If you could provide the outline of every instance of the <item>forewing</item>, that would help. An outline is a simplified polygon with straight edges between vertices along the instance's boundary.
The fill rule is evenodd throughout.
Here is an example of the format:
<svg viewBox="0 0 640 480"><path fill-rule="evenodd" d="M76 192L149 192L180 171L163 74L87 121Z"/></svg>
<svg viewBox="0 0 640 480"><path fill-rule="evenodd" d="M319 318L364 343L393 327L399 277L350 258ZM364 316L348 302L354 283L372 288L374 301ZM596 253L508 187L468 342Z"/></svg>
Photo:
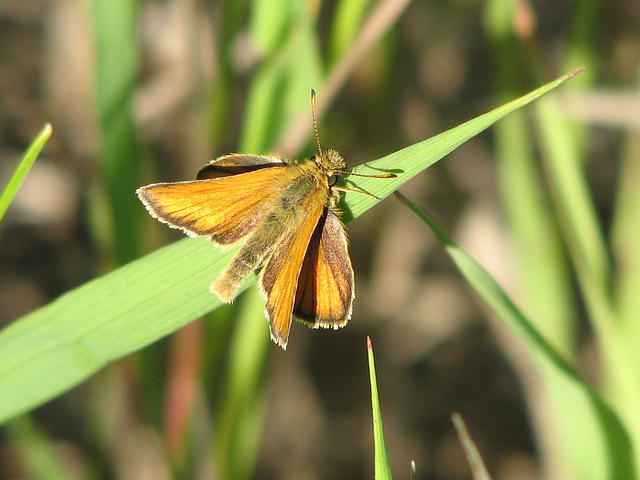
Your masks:
<svg viewBox="0 0 640 480"><path fill-rule="evenodd" d="M191 236L210 236L213 241L221 245L233 244L251 232L270 208L274 200L280 195L283 183L287 181L288 165L284 163L241 174L203 180L169 183L158 183L139 188L137 194L151 215L172 227L181 229Z"/></svg>
<svg viewBox="0 0 640 480"><path fill-rule="evenodd" d="M343 226L338 218L332 210L326 208L311 238L299 277L294 308L294 316L299 320L315 328L319 327L336 329L345 325L351 317L354 294L354 276L350 258L348 252L347 237Z"/></svg>
<svg viewBox="0 0 640 480"><path fill-rule="evenodd" d="M292 319L292 315L298 280L304 258L311 238L318 222L322 215L324 200L317 195L311 194L305 205L301 205L301 210L305 214L300 216L300 222L292 227L277 246L261 273L260 280L261 287L267 301L265 312L270 324L271 336L275 343L286 349Z"/></svg>

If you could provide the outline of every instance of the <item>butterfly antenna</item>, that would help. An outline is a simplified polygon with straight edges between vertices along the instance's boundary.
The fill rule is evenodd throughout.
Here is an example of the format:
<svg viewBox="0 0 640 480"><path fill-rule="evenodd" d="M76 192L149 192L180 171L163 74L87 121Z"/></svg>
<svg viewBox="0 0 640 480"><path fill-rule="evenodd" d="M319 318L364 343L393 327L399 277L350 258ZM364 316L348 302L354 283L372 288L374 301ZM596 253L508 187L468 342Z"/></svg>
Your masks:
<svg viewBox="0 0 640 480"><path fill-rule="evenodd" d="M316 94L314 89L311 89L311 103L313 122L315 134L318 150L319 156L322 156L322 151L318 132L317 121Z"/></svg>

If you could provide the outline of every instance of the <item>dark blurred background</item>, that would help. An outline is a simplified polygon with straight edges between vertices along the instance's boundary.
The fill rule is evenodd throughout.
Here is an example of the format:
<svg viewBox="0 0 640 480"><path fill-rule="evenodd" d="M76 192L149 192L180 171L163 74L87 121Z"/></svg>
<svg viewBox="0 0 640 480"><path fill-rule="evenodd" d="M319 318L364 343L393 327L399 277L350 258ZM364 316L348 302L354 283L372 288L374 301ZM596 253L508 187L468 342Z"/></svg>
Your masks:
<svg viewBox="0 0 640 480"><path fill-rule="evenodd" d="M42 442L69 478L173 478L344 479L373 478L373 444L365 337L370 335L374 345L386 439L395 478L408 478L410 461L415 459L420 479L463 479L471 476L449 416L457 410L464 417L495 479L532 479L563 471L541 451L540 415L534 421L538 375L527 353L474 297L430 232L396 200L389 198L347 226L358 288L352 322L341 331L312 331L294 324L287 353L271 344L257 398L255 452L247 451L244 474L220 468L216 418L224 390L225 369L208 369L208 354L225 346L206 342L216 318L202 319L153 346L106 369L87 382L31 413L28 428L16 423L0 432L0 478L53 478L55 468L35 469L24 442ZM52 136L0 226L0 326L4 326L71 289L181 236L149 219L133 194L135 187L153 182L190 179L211 158L256 144L260 154L273 151L291 113L276 104L262 143L247 140L250 97L264 65L273 60L259 42L259 3L225 1L119 0L112 9L129 9L129 20L112 19L104 2L71 0L3 1L0 5L0 185L5 183L28 144L47 121L53 124ZM576 78L563 105L569 118L592 126L583 145L591 190L602 221L610 220L618 172L617 157L623 135L638 128L639 2L593 2L588 10L568 1L505 2L505 14L493 3L474 0L430 1L414 0L389 27L377 26L382 38L349 65L349 74L328 99L316 84L324 112L319 128L323 146L338 149L351 167L372 160L451 128L579 66L586 66L585 79ZM492 273L516 300L523 299L518 257L511 242L492 129L471 140L401 188L404 193L422 206ZM271 8L305 9L317 35L318 81L328 77L377 6L396 2L358 2L361 13L339 44L335 26L344 2L288 1ZM130 64L132 84L120 100L109 99L111 65ZM167 404L176 392L190 399L183 433L174 432ZM105 105L126 109L120 152L109 149L111 111ZM577 319L580 358L587 377L597 368L586 328ZM127 177L116 179L124 193L114 193L108 165L114 158L131 165ZM282 97L308 103L309 85L283 82ZM193 363L194 380L187 387L171 384L176 369ZM129 232L136 239L128 248L120 247ZM313 155L313 142L308 144L297 156ZM110 44L112 60L105 60L103 46ZM290 50L281 46L278 54L285 58Z"/></svg>

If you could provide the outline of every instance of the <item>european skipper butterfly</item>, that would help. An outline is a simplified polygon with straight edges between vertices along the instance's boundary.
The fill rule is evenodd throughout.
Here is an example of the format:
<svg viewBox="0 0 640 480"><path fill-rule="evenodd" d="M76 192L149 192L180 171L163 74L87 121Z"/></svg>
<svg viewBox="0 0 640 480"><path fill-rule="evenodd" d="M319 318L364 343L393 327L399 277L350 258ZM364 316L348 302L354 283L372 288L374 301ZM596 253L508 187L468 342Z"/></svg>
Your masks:
<svg viewBox="0 0 640 480"><path fill-rule="evenodd" d="M209 288L228 304L234 300L243 281L254 271L260 268L259 279L260 290L266 301L265 314L270 324L271 339L285 350L293 317L313 328L339 328L345 326L351 316L354 297L354 275L348 251L346 234L336 209L340 191L353 191L336 185L337 174L344 174L345 160L334 150L322 151L317 131L316 98L312 89L312 113L319 154L301 162L270 156L235 154L218 157L200 170L195 181L150 184L137 190L138 196L152 216L172 227L180 229L190 236L207 236L219 247L241 246L236 256ZM394 174L376 176L389 179Z"/></svg>

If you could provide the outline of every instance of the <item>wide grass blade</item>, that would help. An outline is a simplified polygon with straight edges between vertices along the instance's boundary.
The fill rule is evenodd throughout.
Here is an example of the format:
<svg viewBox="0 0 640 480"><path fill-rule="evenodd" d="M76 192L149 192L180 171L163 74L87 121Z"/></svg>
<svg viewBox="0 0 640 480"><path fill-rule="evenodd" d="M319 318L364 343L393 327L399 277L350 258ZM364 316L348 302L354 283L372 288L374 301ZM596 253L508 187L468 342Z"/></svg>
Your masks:
<svg viewBox="0 0 640 480"><path fill-rule="evenodd" d="M161 249L100 278L91 281L11 324L0 332L0 411L0 422L38 405L76 385L111 361L135 351L176 330L188 322L210 311L220 304L219 299L208 291L208 284L230 259L230 253L215 255L206 239L184 239Z"/></svg>
<svg viewBox="0 0 640 480"><path fill-rule="evenodd" d="M214 250L206 239L184 239L73 290L51 303L18 320L0 332L0 422L26 411L77 385L108 363L144 347L217 307L220 303L217 297L208 291L209 284L230 260L233 253ZM375 173L380 170L398 172L398 178L386 179L357 178L357 187L377 196L347 194L344 204L345 220L359 216L408 180L440 159L459 145L490 126L505 115L527 104L579 72L574 71L518 99L446 132L355 169L358 173ZM250 277L244 287L256 281ZM268 335L266 321L264 335Z"/></svg>

